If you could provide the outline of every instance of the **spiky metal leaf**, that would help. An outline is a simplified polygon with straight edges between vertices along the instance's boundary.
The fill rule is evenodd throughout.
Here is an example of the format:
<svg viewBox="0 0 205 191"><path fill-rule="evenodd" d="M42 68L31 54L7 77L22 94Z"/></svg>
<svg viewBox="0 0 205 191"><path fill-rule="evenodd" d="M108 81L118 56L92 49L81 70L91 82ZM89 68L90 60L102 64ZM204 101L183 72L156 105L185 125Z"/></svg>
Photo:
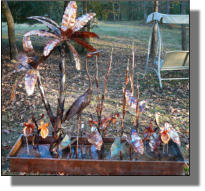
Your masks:
<svg viewBox="0 0 205 191"><path fill-rule="evenodd" d="M81 66L79 54L78 53L74 47L75 46L73 46L68 42L66 42L68 46L73 54L74 59L76 64L76 68L77 70L81 70Z"/></svg>
<svg viewBox="0 0 205 191"><path fill-rule="evenodd" d="M58 28L59 28L61 27L57 24L59 23L57 23L51 19L47 17L39 16L32 16L27 18L30 18L35 19L35 18L47 21L48 22L49 22L54 25Z"/></svg>
<svg viewBox="0 0 205 191"><path fill-rule="evenodd" d="M26 74L25 79L25 88L28 95L29 96L33 94L35 87L35 85L37 81L37 75L38 71L34 69L30 69Z"/></svg>
<svg viewBox="0 0 205 191"><path fill-rule="evenodd" d="M97 14L94 13L90 13L86 14L82 16L77 19L76 19L73 30L74 32L77 31L78 31L84 27L88 22L89 21Z"/></svg>
<svg viewBox="0 0 205 191"><path fill-rule="evenodd" d="M82 46L88 50L86 51L95 52L96 50L96 49L85 41L79 38L73 38L71 39L75 41Z"/></svg>
<svg viewBox="0 0 205 191"><path fill-rule="evenodd" d="M58 39L60 38L56 35L49 32L47 32L43 30L34 30L30 31L24 34L23 39L23 48L26 53L29 53L33 55L35 54L32 44L30 37L31 36L36 36L45 37Z"/></svg>
<svg viewBox="0 0 205 191"><path fill-rule="evenodd" d="M70 1L70 2L67 6L64 13L62 21L61 30L65 32L69 29L71 29L72 30L74 26L75 20L77 13L77 5L75 1Z"/></svg>
<svg viewBox="0 0 205 191"><path fill-rule="evenodd" d="M61 33L59 28L52 24L44 20L39 17L31 16L33 17L28 17L28 19L33 19L38 21L44 24L45 25L55 33L55 34L60 35Z"/></svg>
<svg viewBox="0 0 205 191"><path fill-rule="evenodd" d="M34 30L30 31L24 34L24 37L33 36L47 37L50 38L60 39L58 36L52 33L48 32L44 30Z"/></svg>
<svg viewBox="0 0 205 191"><path fill-rule="evenodd" d="M54 48L60 44L61 42L62 41L58 39L54 39L54 40L49 41L44 48L43 54L44 56L48 56Z"/></svg>
<svg viewBox="0 0 205 191"><path fill-rule="evenodd" d="M78 32L74 32L71 37L72 38L99 38L99 36L95 33L93 32L82 31Z"/></svg>

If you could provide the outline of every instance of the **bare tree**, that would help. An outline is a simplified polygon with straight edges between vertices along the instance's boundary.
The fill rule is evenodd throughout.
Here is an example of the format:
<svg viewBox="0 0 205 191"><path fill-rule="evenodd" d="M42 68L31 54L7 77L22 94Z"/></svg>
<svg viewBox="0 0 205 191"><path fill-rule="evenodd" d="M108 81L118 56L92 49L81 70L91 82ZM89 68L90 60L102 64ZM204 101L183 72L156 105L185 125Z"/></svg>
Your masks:
<svg viewBox="0 0 205 191"><path fill-rule="evenodd" d="M16 46L15 29L14 24L14 20L9 7L7 3L8 2L3 1L2 4L2 8L4 15L5 15L8 27L8 37L10 49L10 59L15 59L17 57L18 51Z"/></svg>

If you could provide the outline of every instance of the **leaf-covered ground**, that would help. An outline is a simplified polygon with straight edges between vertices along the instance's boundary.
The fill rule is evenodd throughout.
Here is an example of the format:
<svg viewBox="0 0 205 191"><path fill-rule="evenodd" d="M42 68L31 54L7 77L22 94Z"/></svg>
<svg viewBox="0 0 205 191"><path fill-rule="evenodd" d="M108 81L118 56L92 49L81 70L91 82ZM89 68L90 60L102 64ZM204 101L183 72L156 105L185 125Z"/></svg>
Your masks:
<svg viewBox="0 0 205 191"><path fill-rule="evenodd" d="M131 59L131 45L134 40L136 50L135 53L135 85L136 87L137 78L140 85L140 100L147 100L148 102L145 111L140 117L140 132L141 134L150 121L154 119L155 112L159 112L161 116L161 126L167 121L179 132L181 143L181 149L187 161L189 157L189 81L169 81L163 82L163 89L161 90L155 73L148 73L143 77L146 59L146 51L147 45L141 36L135 35L117 35L115 30L112 34L110 26L107 29L105 24L103 34L101 34L101 38L90 41L95 47L103 51L99 58L99 85L102 93L104 86L104 76L107 69L107 65L112 47L114 48L113 53L113 58L112 67L105 99L105 107L102 115L107 116L115 112L122 112L122 91L125 81L125 72L128 59ZM6 30L3 29L2 38L2 85L1 83L2 106L2 175L11 175L7 158L8 153L21 133L22 135L23 122L28 120L32 115L39 116L43 113L46 114L45 110L42 103L38 89L36 88L34 95L27 97L24 87L24 80L17 89L17 95L15 104L10 102L10 93L11 87L18 75L7 76L7 73L15 69L9 58L9 50ZM82 55L82 71L76 71L73 59L68 56L66 62L66 93L65 110L69 107L77 97L85 92L88 87L88 79L85 70L85 62L84 55ZM59 85L58 81L60 77L58 64L61 60L57 50L56 49L46 62L40 66L40 72L47 97L54 112L56 112L56 108ZM95 107L96 109L96 89L94 88L92 100L90 104L83 112L82 117L82 121L85 125L85 132L90 130L87 122L91 113L96 120ZM131 113L126 113L125 124L125 131L128 132L133 128L134 117ZM68 131L74 135L76 134L76 116L72 120L64 124ZM39 55L42 50L43 40L34 39L34 47ZM17 30L18 49L22 51L21 39L21 35L30 29L25 27L22 32ZM95 74L95 59L89 60L89 71L93 77ZM120 126L117 130L110 127L105 135L110 136L116 136L119 132ZM172 72L167 74L168 76L177 75L186 75L183 73ZM123 25L129 27L133 30L132 25ZM171 29L164 29L172 34ZM50 125L50 132L53 130ZM144 39L149 37L145 35ZM96 32L101 29L97 28ZM123 26L122 22L120 27Z"/></svg>

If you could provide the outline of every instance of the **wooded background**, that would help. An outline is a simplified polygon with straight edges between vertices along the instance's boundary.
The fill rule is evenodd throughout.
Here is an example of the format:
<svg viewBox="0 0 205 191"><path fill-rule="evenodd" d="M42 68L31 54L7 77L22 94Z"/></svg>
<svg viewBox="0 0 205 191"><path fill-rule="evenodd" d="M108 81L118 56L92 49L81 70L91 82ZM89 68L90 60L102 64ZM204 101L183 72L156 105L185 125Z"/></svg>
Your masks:
<svg viewBox="0 0 205 191"><path fill-rule="evenodd" d="M112 21L117 20L121 21L138 20L142 20L146 21L147 15L154 11L154 1L145 1L147 0L141 1L138 0L134 1L115 1L117 0L109 1L104 1L100 2L92 0L89 0L85 2L79 1L78 4L78 16L86 12L95 12L97 20ZM20 2L14 1L12 2L8 2L8 6L9 6L14 19L14 23L31 23L32 21L27 20L26 17L36 15L47 16L59 22L61 22L65 1L45 1L36 3L35 1L24 2L18 1ZM189 15L189 1L171 0L159 0L159 5L158 12L169 14L181 14L182 12ZM6 21L4 16L2 13L2 20ZM180 8L183 3L183 9Z"/></svg>

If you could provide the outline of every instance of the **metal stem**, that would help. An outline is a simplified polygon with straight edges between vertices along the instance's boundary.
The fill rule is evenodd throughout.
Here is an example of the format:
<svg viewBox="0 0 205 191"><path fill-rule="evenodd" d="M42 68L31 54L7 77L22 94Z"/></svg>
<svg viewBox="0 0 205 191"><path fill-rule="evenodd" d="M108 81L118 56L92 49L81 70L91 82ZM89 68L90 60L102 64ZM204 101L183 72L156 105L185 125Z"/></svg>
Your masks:
<svg viewBox="0 0 205 191"><path fill-rule="evenodd" d="M46 98L44 91L44 89L42 85L40 77L40 73L38 71L37 76L37 80L38 86L40 93L42 101L47 112L47 114L53 127L55 127L55 116L54 116L50 105Z"/></svg>
<svg viewBox="0 0 205 191"><path fill-rule="evenodd" d="M62 60L59 65L60 73L61 73L60 80L60 85L59 94L57 110L57 114L56 127L56 131L59 128L61 128L62 119L63 117L64 108L65 96L65 77L66 79L65 70L65 45L62 45L62 47L60 51Z"/></svg>

